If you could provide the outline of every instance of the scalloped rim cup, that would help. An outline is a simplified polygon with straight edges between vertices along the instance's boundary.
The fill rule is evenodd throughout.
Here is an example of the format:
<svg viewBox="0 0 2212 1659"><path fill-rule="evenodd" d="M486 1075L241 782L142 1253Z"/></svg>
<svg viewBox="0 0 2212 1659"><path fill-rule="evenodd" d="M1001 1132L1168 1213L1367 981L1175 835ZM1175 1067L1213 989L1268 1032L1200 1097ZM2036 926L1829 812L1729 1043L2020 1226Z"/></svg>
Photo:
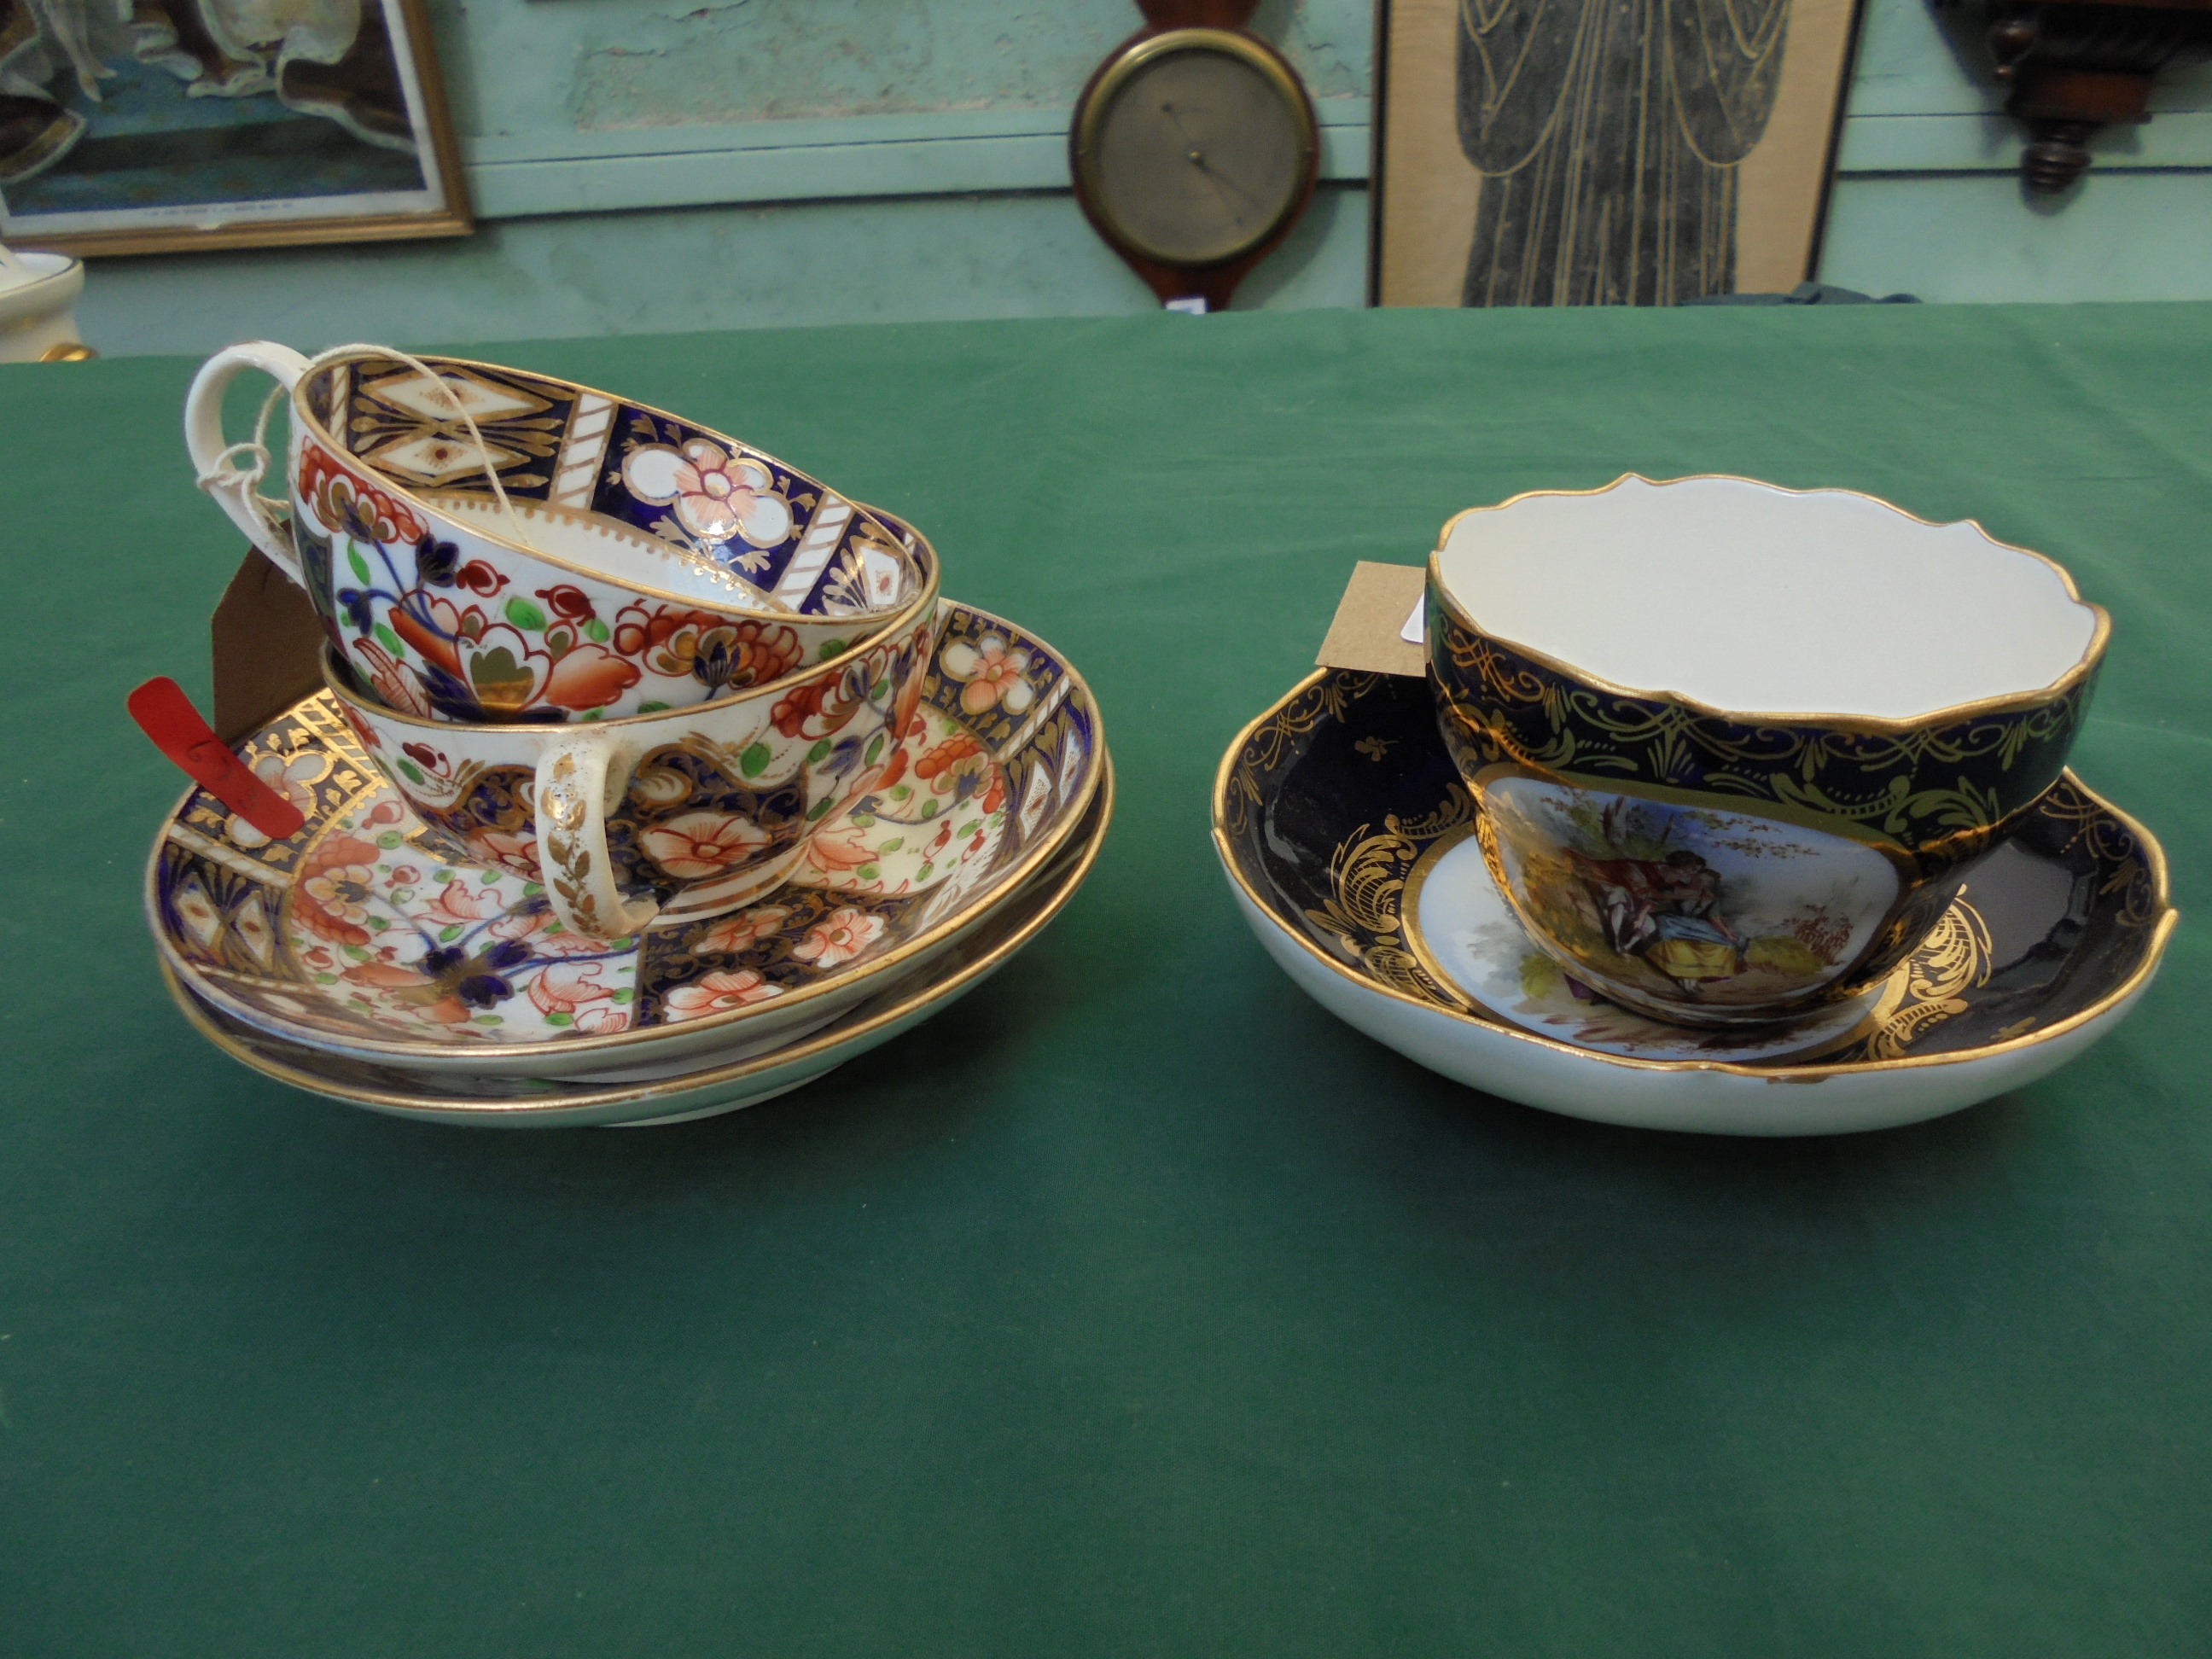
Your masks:
<svg viewBox="0 0 2212 1659"><path fill-rule="evenodd" d="M1995 540L1974 520L1934 524L1871 496L1844 489L1790 490L1753 480L1714 474L1657 483L1632 473L1595 492L1533 492L1458 514L1445 525L1430 565L1437 586L1466 623L1570 675L1619 694L1690 704L1746 723L1829 718L1916 726L1948 723L1974 709L2042 700L2095 666L2110 631L2105 611L2081 599L2066 571L2042 555Z"/></svg>

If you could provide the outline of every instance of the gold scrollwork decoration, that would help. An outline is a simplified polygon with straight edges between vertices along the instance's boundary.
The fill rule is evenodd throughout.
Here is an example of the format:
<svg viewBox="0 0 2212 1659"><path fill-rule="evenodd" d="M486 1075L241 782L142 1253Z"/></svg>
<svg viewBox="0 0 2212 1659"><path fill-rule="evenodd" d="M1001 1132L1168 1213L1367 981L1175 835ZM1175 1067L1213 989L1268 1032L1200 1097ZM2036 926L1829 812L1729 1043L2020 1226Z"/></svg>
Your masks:
<svg viewBox="0 0 2212 1659"><path fill-rule="evenodd" d="M1955 901L1908 962L1905 999L1866 1040L1866 1060L1891 1060L1903 1057L1929 1029L1968 1008L1963 994L1988 984L1994 954L1988 925L1975 907L1961 897Z"/></svg>
<svg viewBox="0 0 2212 1659"><path fill-rule="evenodd" d="M1856 730L1808 717L1805 724L1739 724L1710 710L1579 684L1446 617L1434 653L1459 728L1456 744L1543 771L1639 779L1648 783L1789 806L1871 828L1915 848L1933 839L1990 828L2031 802L2057 776L2066 738L2081 720L2094 677L2084 676L2050 700L2015 712L1978 714L1947 726L1889 732Z"/></svg>
<svg viewBox="0 0 2212 1659"><path fill-rule="evenodd" d="M1330 895L1320 908L1307 908L1304 914L1346 956L1398 992L1449 1006L1462 1006L1465 1000L1431 977L1402 937L1401 907L1407 876L1428 844L1464 824L1474 809L1467 790L1454 784L1445 800L1431 811L1411 819L1386 816L1378 833L1362 824L1335 848L1329 865Z"/></svg>
<svg viewBox="0 0 2212 1659"><path fill-rule="evenodd" d="M1285 704L1273 717L1248 737L1231 775L1223 826L1231 835L1241 835L1249 825L1250 810L1263 798L1257 779L1274 771L1295 739L1310 732L1325 720L1340 720L1350 706L1370 694L1389 677L1378 673L1359 674L1340 671L1326 674Z"/></svg>
<svg viewBox="0 0 2212 1659"><path fill-rule="evenodd" d="M2101 894L2124 894L2119 921L2127 927L2145 927L2154 920L2160 908L2151 869L2142 856L2135 834L2112 817L2109 810L2075 785L2069 777L2053 787L2038 805L2038 815L2071 830L2059 850L2064 854L2085 844L2090 854L2110 871L2098 889Z"/></svg>

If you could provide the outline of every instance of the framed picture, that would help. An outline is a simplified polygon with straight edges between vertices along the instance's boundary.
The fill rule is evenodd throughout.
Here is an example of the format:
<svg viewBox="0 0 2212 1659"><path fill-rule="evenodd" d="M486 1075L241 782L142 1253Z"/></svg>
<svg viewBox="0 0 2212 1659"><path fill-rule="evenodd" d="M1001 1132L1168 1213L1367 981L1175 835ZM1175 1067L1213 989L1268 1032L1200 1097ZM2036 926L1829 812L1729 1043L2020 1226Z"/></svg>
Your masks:
<svg viewBox="0 0 2212 1659"><path fill-rule="evenodd" d="M1855 0L1381 0L1370 300L1383 306L1668 304L1733 292L1785 290L1814 276L1858 21Z"/></svg>
<svg viewBox="0 0 2212 1659"><path fill-rule="evenodd" d="M473 226L422 0L0 0L0 240L86 256L466 234Z"/></svg>

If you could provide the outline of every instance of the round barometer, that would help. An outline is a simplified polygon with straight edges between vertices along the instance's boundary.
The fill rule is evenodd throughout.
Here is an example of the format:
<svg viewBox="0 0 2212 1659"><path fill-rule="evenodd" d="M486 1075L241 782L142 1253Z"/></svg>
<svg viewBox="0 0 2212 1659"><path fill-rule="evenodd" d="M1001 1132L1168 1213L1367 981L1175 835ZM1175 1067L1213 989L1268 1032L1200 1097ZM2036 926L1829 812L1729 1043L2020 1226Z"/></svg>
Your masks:
<svg viewBox="0 0 2212 1659"><path fill-rule="evenodd" d="M1123 45L1095 72L1078 104L1071 137L1072 167L1079 200L1095 228L1168 302L1216 310L1224 305L1240 278L1286 235L1310 199L1318 173L1320 132L1310 101L1295 71L1266 43L1241 30L1211 26L1148 29Z"/></svg>

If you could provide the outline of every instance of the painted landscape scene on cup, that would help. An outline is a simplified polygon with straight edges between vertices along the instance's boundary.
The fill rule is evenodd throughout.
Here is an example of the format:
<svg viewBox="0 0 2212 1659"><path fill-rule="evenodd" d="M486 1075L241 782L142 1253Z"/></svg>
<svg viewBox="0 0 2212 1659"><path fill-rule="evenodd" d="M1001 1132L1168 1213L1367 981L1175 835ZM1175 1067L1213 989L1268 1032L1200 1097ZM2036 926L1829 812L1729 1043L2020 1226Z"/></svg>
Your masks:
<svg viewBox="0 0 2212 1659"><path fill-rule="evenodd" d="M1899 890L1896 875L1879 852L1846 840L1752 816L1676 806L1522 777L1491 781L1483 795L1504 882L1527 917L1597 978L1654 998L1752 1007L1811 993L1838 977L1858 957ZM1540 976L1560 971L1547 961L1528 970Z"/></svg>

